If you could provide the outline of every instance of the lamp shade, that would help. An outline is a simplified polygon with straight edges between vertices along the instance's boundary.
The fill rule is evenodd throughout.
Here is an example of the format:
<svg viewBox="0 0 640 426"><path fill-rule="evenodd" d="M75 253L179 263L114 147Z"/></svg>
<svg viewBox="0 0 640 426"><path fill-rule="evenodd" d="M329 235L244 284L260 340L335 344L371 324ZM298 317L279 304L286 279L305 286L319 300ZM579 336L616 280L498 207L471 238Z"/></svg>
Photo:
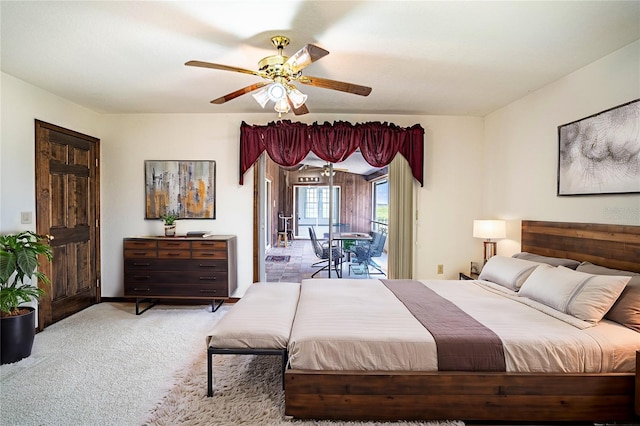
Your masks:
<svg viewBox="0 0 640 426"><path fill-rule="evenodd" d="M266 105L269 101L270 100L268 92L267 87L264 87L252 95L257 102L258 102L263 109Z"/></svg>
<svg viewBox="0 0 640 426"><path fill-rule="evenodd" d="M277 101L274 107L275 111L279 113L286 113L289 111L290 107L286 98L284 98Z"/></svg>
<svg viewBox="0 0 640 426"><path fill-rule="evenodd" d="M295 88L293 88L289 93L289 98L293 104L295 108L299 108L305 103L307 99L307 95L304 94Z"/></svg>
<svg viewBox="0 0 640 426"><path fill-rule="evenodd" d="M490 239L497 239L506 237L506 226L505 221L501 220L474 220L473 229L473 237L477 238Z"/></svg>

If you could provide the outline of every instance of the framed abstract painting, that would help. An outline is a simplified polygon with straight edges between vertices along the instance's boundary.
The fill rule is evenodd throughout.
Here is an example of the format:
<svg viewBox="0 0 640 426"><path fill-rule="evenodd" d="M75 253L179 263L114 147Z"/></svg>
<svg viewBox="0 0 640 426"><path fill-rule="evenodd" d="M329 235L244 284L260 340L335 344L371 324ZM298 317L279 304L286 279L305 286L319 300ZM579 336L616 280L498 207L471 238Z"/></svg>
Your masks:
<svg viewBox="0 0 640 426"><path fill-rule="evenodd" d="M198 161L145 160L145 202L146 208L145 219L159 219L162 215L172 213L177 215L179 219L215 219L216 204L215 193L215 171L216 165L215 161Z"/></svg>
<svg viewBox="0 0 640 426"><path fill-rule="evenodd" d="M640 98L579 120L559 126L558 131L559 147L557 196L572 195L640 193Z"/></svg>

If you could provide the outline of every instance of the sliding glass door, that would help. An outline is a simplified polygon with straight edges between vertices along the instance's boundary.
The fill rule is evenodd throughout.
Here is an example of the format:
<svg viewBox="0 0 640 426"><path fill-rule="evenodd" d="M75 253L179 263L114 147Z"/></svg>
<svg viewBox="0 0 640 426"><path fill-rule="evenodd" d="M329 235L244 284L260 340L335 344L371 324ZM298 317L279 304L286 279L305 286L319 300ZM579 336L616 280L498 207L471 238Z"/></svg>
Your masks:
<svg viewBox="0 0 640 426"><path fill-rule="evenodd" d="M294 186L294 203L296 211L294 217L297 221L295 228L297 233L296 237L309 238L308 227L313 226L319 239L324 239L328 238L329 228L329 203L330 191L328 186ZM333 186L333 223L340 223L340 187Z"/></svg>

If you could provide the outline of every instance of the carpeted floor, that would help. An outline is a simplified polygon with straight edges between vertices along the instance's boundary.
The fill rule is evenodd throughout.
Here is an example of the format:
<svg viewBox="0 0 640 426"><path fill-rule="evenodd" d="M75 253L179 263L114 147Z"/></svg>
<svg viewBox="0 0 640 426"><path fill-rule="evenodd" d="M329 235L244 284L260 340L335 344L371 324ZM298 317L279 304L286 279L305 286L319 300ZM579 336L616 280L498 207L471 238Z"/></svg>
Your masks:
<svg viewBox="0 0 640 426"><path fill-rule="evenodd" d="M175 374L206 351L204 336L228 308L225 304L214 314L207 306L171 307L159 305L139 316L135 316L135 304L101 303L50 326L36 335L32 355L16 363L0 366L0 425L140 425L148 416L149 410L173 387Z"/></svg>
<svg viewBox="0 0 640 426"><path fill-rule="evenodd" d="M362 422L314 421L293 420L284 416L284 393L282 389L280 356L230 355L214 355L214 396L210 398L206 396L207 375L206 370L206 354L202 355L191 367L181 372L179 381L153 412L146 425L168 426L181 424L197 426L212 425L260 425L279 426L284 425L299 426L378 425L388 425L407 426L411 425L452 426L464 426L464 422Z"/></svg>
<svg viewBox="0 0 640 426"><path fill-rule="evenodd" d="M288 425L377 425L386 423L348 423L325 421L296 421L284 417L283 393L279 358L267 356L215 356L215 396L206 398L207 377L205 337L216 321L232 306L225 304L213 314L208 306L173 306L159 305L139 316L135 316L135 305L128 303L101 303L48 327L36 336L32 356L16 363L0 366L0 425L34 425L94 426L101 425ZM463 423L441 422L408 423L400 422L393 425L463 425Z"/></svg>

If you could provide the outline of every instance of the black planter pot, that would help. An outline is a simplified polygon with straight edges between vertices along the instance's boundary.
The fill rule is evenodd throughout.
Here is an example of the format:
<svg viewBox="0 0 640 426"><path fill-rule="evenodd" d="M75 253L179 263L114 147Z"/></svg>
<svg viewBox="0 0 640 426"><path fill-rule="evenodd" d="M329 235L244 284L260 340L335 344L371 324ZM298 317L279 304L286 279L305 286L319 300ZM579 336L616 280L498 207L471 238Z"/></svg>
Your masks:
<svg viewBox="0 0 640 426"><path fill-rule="evenodd" d="M31 308L26 308L30 310L30 313L18 316L0 318L0 364L6 364L16 362L31 355L35 334L35 309Z"/></svg>

